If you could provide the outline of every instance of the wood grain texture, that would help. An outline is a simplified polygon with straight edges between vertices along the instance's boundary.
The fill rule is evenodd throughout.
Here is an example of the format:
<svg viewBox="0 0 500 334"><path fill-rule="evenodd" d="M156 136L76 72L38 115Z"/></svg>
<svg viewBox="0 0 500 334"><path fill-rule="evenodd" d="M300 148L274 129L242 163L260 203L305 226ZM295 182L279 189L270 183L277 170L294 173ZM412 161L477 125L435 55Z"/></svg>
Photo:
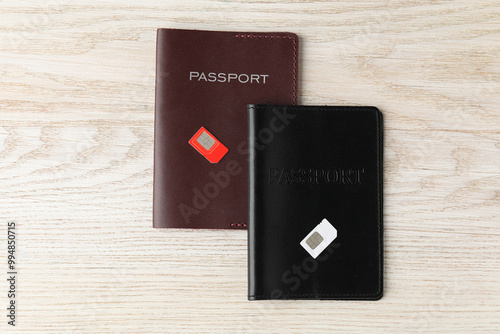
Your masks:
<svg viewBox="0 0 500 334"><path fill-rule="evenodd" d="M337 330L344 333L469 332L500 332L500 1L194 1L78 1L0 1L0 198L2 237L5 243L7 219L18 223L18 332L178 333L183 332L255 333L326 332ZM299 104L376 105L385 115L385 217L385 296L378 302L337 301L327 302L307 301L247 302L246 231L160 230L151 229L153 150L155 36L157 27L243 31L292 31L301 37ZM7 308L6 283L0 286L0 308ZM1 331L11 331L2 312Z"/></svg>

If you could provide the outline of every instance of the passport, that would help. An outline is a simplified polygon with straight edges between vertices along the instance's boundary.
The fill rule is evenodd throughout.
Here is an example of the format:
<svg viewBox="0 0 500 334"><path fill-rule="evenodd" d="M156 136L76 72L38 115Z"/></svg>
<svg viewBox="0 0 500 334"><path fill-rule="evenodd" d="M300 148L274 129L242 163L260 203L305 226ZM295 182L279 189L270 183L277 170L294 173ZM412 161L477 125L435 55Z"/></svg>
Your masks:
<svg viewBox="0 0 500 334"><path fill-rule="evenodd" d="M248 105L248 133L250 146L249 167L248 285L248 300L277 299L341 299L374 300L381 298L383 293L383 123L381 111L374 107L262 105Z"/></svg>
<svg viewBox="0 0 500 334"><path fill-rule="evenodd" d="M155 114L153 205L153 227L161 228L247 229L248 184L247 103L295 104L297 100L298 58L298 39L295 34L283 32L229 32L173 29L157 29Z"/></svg>

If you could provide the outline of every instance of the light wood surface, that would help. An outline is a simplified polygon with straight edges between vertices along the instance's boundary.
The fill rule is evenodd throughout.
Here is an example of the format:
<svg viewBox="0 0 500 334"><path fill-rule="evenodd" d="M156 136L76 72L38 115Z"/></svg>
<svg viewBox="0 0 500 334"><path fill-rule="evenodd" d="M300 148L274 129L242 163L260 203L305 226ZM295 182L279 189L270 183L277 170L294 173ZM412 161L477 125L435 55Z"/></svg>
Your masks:
<svg viewBox="0 0 500 334"><path fill-rule="evenodd" d="M0 200L3 248L0 294L0 331L35 332L161 333L166 332L284 333L299 332L387 333L430 332L500 332L500 1L494 1L208 1L9 1L0 1ZM152 196L155 42L157 27L240 31L291 31L300 35L299 100L300 104L371 105L381 108L385 118L384 208L385 230L385 295L379 302L303 301L247 302L246 231L179 230L156 230L152 228ZM17 222L18 289L16 329L7 326L7 223L10 219Z"/></svg>

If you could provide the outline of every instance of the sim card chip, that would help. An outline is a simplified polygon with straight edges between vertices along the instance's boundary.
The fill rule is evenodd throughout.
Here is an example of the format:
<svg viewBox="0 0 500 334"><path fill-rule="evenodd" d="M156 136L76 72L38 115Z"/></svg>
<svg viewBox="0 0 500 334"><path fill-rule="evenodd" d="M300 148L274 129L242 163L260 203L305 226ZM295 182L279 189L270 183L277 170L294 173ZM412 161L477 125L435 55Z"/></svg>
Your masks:
<svg viewBox="0 0 500 334"><path fill-rule="evenodd" d="M306 243L310 248L314 250L324 239L318 232L314 232L306 241Z"/></svg>
<svg viewBox="0 0 500 334"><path fill-rule="evenodd" d="M213 138L208 135L206 131L203 131L201 135L197 138L197 142L204 147L207 151L210 150L215 143L215 141Z"/></svg>

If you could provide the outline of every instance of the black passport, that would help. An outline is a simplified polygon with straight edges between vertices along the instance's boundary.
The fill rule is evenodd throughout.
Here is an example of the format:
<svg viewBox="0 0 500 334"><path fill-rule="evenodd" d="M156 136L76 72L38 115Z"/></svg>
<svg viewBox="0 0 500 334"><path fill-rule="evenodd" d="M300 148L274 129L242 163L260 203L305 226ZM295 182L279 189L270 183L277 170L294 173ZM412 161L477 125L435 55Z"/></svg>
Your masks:
<svg viewBox="0 0 500 334"><path fill-rule="evenodd" d="M383 130L382 113L374 107L248 105L249 137L249 160L248 295L248 300L279 299L343 299L374 300L381 299L383 292Z"/></svg>

